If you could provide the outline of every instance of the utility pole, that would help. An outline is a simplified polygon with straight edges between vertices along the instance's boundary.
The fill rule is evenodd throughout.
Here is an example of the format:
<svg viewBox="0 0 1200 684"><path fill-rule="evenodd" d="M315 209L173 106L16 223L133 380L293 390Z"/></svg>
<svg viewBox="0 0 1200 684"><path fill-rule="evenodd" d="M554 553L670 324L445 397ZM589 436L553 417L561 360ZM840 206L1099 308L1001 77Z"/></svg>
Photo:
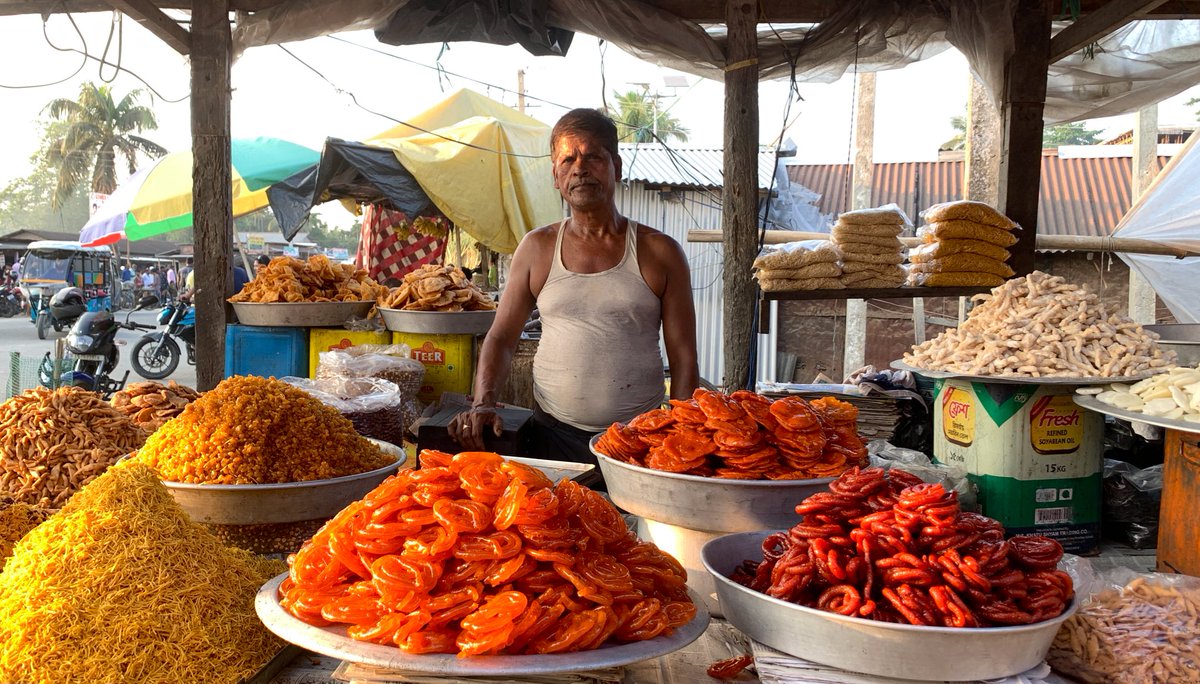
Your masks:
<svg viewBox="0 0 1200 684"><path fill-rule="evenodd" d="M517 73L518 93L518 111L525 114L525 90L524 81L525 73L524 69L519 69Z"/></svg>

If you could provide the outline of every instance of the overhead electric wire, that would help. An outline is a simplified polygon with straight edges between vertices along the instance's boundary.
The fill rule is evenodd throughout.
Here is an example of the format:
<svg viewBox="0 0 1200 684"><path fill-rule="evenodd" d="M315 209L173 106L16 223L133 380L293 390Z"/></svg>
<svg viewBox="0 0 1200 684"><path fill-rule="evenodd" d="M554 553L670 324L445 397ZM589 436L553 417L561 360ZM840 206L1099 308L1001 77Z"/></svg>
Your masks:
<svg viewBox="0 0 1200 684"><path fill-rule="evenodd" d="M48 45L59 52L81 52L83 58L76 70L66 77L52 82L24 85L16 85L0 84L0 88L7 89L30 89L46 87L60 84L70 80L80 73L87 64L88 58L86 40L71 14L67 13L68 18L76 31L84 48L82 52L76 49L58 47L50 40L47 30L47 21L43 19L42 26L43 35Z"/></svg>

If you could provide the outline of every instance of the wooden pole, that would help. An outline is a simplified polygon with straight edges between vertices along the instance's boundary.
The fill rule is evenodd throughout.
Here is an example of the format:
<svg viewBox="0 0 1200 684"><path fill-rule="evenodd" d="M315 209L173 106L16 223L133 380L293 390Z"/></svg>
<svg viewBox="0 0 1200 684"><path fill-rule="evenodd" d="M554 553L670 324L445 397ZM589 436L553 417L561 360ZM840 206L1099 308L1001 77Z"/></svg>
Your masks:
<svg viewBox="0 0 1200 684"><path fill-rule="evenodd" d="M725 0L725 17L728 33L725 73L722 215L723 247L723 291L724 301L723 324L724 387L729 391L744 387L749 377L751 340L756 292L751 275L751 267L757 247L757 149L759 136L757 42L758 3L754 0Z"/></svg>
<svg viewBox="0 0 1200 684"><path fill-rule="evenodd" d="M1006 64L1004 98L1000 108L1002 119L999 205L1005 214L1024 228L1020 241L1010 249L1012 256L1009 263L1019 276L1034 270L1034 261L1040 181L1043 123L1043 112L1045 103L1052 9L1050 0L1018 0L1014 16L1013 27L1016 49Z"/></svg>
<svg viewBox="0 0 1200 684"><path fill-rule="evenodd" d="M872 204L873 152L876 75L872 72L856 74L856 88L854 145L854 161L852 171L851 210L870 208ZM843 354L842 377L846 376L864 365L867 328L867 301L860 299L848 299L846 303L846 322Z"/></svg>
<svg viewBox="0 0 1200 684"><path fill-rule="evenodd" d="M225 328L231 316L226 299L232 295L232 212L230 126L231 76L231 33L229 21L229 0L197 0L192 4L191 107L194 164L193 169L193 204L195 247L195 279L197 388L202 391L213 388L224 376Z"/></svg>

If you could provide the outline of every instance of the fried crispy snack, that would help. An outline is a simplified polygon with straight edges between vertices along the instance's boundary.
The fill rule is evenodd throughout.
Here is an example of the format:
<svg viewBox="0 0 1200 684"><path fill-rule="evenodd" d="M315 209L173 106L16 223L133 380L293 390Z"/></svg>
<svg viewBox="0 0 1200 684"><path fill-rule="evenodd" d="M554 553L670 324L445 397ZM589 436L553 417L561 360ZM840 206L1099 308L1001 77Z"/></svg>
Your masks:
<svg viewBox="0 0 1200 684"><path fill-rule="evenodd" d="M110 402L112 406L125 414L147 434L151 434L169 420L180 414L187 405L199 397L200 392L171 380L167 385L156 382L133 383L115 394Z"/></svg>
<svg viewBox="0 0 1200 684"><path fill-rule="evenodd" d="M427 264L404 275L404 281L399 287L391 289L378 299L377 306L381 308L421 311L458 312L463 311L495 310L495 302L472 283L459 268Z"/></svg>
<svg viewBox="0 0 1200 684"><path fill-rule="evenodd" d="M286 256L276 257L266 266L239 292L228 300L232 302L277 303L316 302L349 302L378 300L388 289L367 276L367 271L348 264L336 264L324 255L312 255L305 261Z"/></svg>

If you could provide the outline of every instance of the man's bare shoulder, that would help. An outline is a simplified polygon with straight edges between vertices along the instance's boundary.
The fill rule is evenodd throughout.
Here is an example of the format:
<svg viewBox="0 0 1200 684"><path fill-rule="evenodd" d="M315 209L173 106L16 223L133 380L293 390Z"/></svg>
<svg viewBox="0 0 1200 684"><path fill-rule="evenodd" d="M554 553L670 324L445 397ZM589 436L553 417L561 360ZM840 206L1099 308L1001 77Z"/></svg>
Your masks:
<svg viewBox="0 0 1200 684"><path fill-rule="evenodd" d="M682 254L682 246L673 237L662 231L639 223L638 230L639 244L644 246L653 253L661 256Z"/></svg>

